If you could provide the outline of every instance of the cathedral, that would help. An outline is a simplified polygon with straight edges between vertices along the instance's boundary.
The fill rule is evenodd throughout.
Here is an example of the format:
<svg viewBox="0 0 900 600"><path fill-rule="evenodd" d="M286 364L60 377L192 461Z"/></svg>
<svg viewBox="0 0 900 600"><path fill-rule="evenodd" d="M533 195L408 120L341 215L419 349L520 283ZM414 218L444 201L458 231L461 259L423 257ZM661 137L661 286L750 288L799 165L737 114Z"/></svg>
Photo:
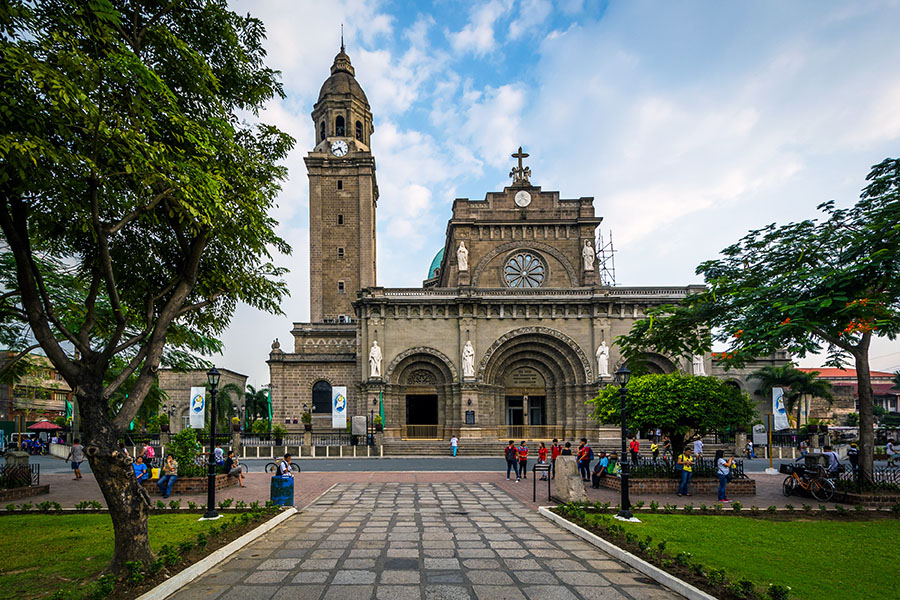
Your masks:
<svg viewBox="0 0 900 600"><path fill-rule="evenodd" d="M311 410L315 430L332 428L332 388L346 387L348 416L384 413L384 435L390 441L461 438L485 441L592 437L597 428L585 403L610 381L621 360L615 341L652 307L677 301L703 287L621 287L606 285L599 278L595 233L603 218L596 216L593 197L564 198L535 184L521 147L512 156L511 182L502 191L488 192L483 199L455 199L447 226L443 248L438 251L420 288L381 287L376 280L376 209L379 195L372 141L374 130L371 108L342 46L312 110L317 139L305 159L309 181L310 227L310 323L294 323L292 348L283 349L276 339L268 359L275 422L296 430L300 413ZM711 373L710 356L674 360L661 356L649 356L652 371Z"/></svg>

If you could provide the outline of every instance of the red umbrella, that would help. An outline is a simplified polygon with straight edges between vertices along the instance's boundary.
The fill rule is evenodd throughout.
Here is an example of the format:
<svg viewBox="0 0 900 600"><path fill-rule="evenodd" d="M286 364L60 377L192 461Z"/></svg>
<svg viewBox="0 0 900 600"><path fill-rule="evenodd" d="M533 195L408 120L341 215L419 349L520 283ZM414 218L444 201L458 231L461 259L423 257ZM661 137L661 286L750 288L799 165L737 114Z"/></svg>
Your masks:
<svg viewBox="0 0 900 600"><path fill-rule="evenodd" d="M57 425L46 420L43 420L38 422L27 427L28 430L44 431L57 430L63 429Z"/></svg>

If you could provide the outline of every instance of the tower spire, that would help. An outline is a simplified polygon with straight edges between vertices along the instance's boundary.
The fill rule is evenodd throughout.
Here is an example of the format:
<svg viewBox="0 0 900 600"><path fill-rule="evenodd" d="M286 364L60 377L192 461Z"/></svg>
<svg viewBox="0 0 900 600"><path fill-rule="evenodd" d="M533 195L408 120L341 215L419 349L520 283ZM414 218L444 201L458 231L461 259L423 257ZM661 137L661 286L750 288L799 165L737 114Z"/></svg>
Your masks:
<svg viewBox="0 0 900 600"><path fill-rule="evenodd" d="M345 50L344 42L343 27L344 27L342 22L341 27L341 52L344 52Z"/></svg>

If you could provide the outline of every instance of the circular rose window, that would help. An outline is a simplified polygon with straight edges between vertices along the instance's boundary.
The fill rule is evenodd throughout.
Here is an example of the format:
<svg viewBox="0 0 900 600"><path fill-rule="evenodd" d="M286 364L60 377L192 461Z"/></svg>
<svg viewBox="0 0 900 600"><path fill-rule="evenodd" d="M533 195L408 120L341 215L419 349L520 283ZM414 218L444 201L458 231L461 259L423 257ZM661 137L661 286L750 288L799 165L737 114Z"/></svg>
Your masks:
<svg viewBox="0 0 900 600"><path fill-rule="evenodd" d="M503 270L504 282L508 287L521 288L533 288L540 287L543 283L545 279L546 267L539 257L530 253L519 253L510 257L506 263Z"/></svg>

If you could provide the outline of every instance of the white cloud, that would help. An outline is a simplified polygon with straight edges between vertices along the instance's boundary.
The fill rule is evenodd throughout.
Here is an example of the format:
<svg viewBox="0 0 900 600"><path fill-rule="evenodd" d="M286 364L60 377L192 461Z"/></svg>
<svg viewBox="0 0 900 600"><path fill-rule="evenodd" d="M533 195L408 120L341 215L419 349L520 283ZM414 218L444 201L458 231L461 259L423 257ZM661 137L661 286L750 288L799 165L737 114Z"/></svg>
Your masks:
<svg viewBox="0 0 900 600"><path fill-rule="evenodd" d="M490 1L472 8L470 12L470 21L461 31L449 34L450 43L457 53L472 53L478 56L482 56L495 48L496 42L494 35L495 24L499 18L507 14L512 6L512 0L490 0Z"/></svg>
<svg viewBox="0 0 900 600"><path fill-rule="evenodd" d="M550 0L522 0L520 4L516 9L519 16L510 24L509 31L509 38L513 40L518 39L544 22L550 14L552 10L552 5Z"/></svg>

